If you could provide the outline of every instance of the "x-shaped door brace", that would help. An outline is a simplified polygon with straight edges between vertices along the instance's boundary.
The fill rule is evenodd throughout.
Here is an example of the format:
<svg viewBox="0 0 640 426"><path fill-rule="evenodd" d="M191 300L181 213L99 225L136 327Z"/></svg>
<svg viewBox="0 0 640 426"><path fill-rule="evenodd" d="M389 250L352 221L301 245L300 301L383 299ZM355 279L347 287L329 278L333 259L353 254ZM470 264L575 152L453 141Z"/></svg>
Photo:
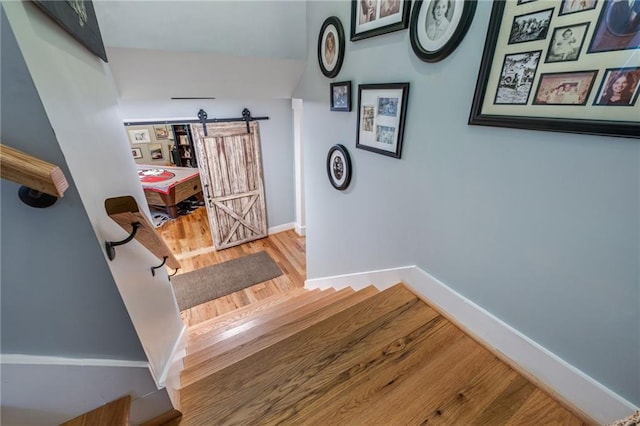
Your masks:
<svg viewBox="0 0 640 426"><path fill-rule="evenodd" d="M258 229L252 224L245 220L243 216L246 216L258 199L260 195L251 195L249 202L242 211L240 215L219 201L213 200L214 205L221 209L236 220L225 239L221 244L222 245L227 244L230 240L234 232L236 231L240 224L242 224L257 234L262 236L263 231ZM244 197L247 195L243 194L236 197L225 197L225 201Z"/></svg>

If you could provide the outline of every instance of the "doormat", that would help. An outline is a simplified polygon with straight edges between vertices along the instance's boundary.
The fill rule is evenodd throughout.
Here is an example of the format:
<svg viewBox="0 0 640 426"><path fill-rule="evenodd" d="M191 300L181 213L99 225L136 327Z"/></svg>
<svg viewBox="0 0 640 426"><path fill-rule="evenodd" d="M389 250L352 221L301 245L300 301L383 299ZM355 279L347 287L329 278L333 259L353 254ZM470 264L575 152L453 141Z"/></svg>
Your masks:
<svg viewBox="0 0 640 426"><path fill-rule="evenodd" d="M252 254L204 268L172 277L171 281L180 310L183 311L192 307L235 292L259 283L270 280L284 274L275 262L265 251L256 253Z"/></svg>

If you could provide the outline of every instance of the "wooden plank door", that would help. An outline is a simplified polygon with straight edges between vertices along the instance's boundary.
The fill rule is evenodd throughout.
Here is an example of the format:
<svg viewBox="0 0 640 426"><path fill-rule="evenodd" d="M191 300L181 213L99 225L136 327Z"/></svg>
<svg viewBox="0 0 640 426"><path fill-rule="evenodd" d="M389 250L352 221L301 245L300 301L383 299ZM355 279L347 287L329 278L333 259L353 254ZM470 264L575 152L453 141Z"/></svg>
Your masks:
<svg viewBox="0 0 640 426"><path fill-rule="evenodd" d="M251 122L248 134L246 122L233 123L207 123L207 137L201 124L191 124L194 139L209 221L215 248L223 249L258 239L267 237L267 226L258 122Z"/></svg>

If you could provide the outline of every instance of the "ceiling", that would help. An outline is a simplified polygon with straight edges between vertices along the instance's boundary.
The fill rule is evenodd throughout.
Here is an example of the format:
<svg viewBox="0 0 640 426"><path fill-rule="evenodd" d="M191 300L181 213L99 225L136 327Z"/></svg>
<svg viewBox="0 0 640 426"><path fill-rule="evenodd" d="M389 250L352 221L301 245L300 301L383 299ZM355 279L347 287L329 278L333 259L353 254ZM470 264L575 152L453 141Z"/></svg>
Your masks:
<svg viewBox="0 0 640 426"><path fill-rule="evenodd" d="M303 71L307 53L306 28L306 3L302 1L217 1L114 1L94 0L94 6L110 67L122 101L165 99L180 97L246 98L253 99L290 98Z"/></svg>

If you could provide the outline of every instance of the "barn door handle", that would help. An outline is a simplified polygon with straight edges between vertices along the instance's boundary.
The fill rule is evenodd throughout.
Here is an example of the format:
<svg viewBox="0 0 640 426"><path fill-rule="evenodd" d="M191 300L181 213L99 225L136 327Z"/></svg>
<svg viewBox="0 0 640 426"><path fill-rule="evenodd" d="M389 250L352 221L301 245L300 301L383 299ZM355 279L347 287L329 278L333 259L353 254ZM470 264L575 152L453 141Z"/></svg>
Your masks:
<svg viewBox="0 0 640 426"><path fill-rule="evenodd" d="M210 185L206 184L203 186L205 187L205 191L208 202L210 207L213 207L213 203L209 190L209 186Z"/></svg>

